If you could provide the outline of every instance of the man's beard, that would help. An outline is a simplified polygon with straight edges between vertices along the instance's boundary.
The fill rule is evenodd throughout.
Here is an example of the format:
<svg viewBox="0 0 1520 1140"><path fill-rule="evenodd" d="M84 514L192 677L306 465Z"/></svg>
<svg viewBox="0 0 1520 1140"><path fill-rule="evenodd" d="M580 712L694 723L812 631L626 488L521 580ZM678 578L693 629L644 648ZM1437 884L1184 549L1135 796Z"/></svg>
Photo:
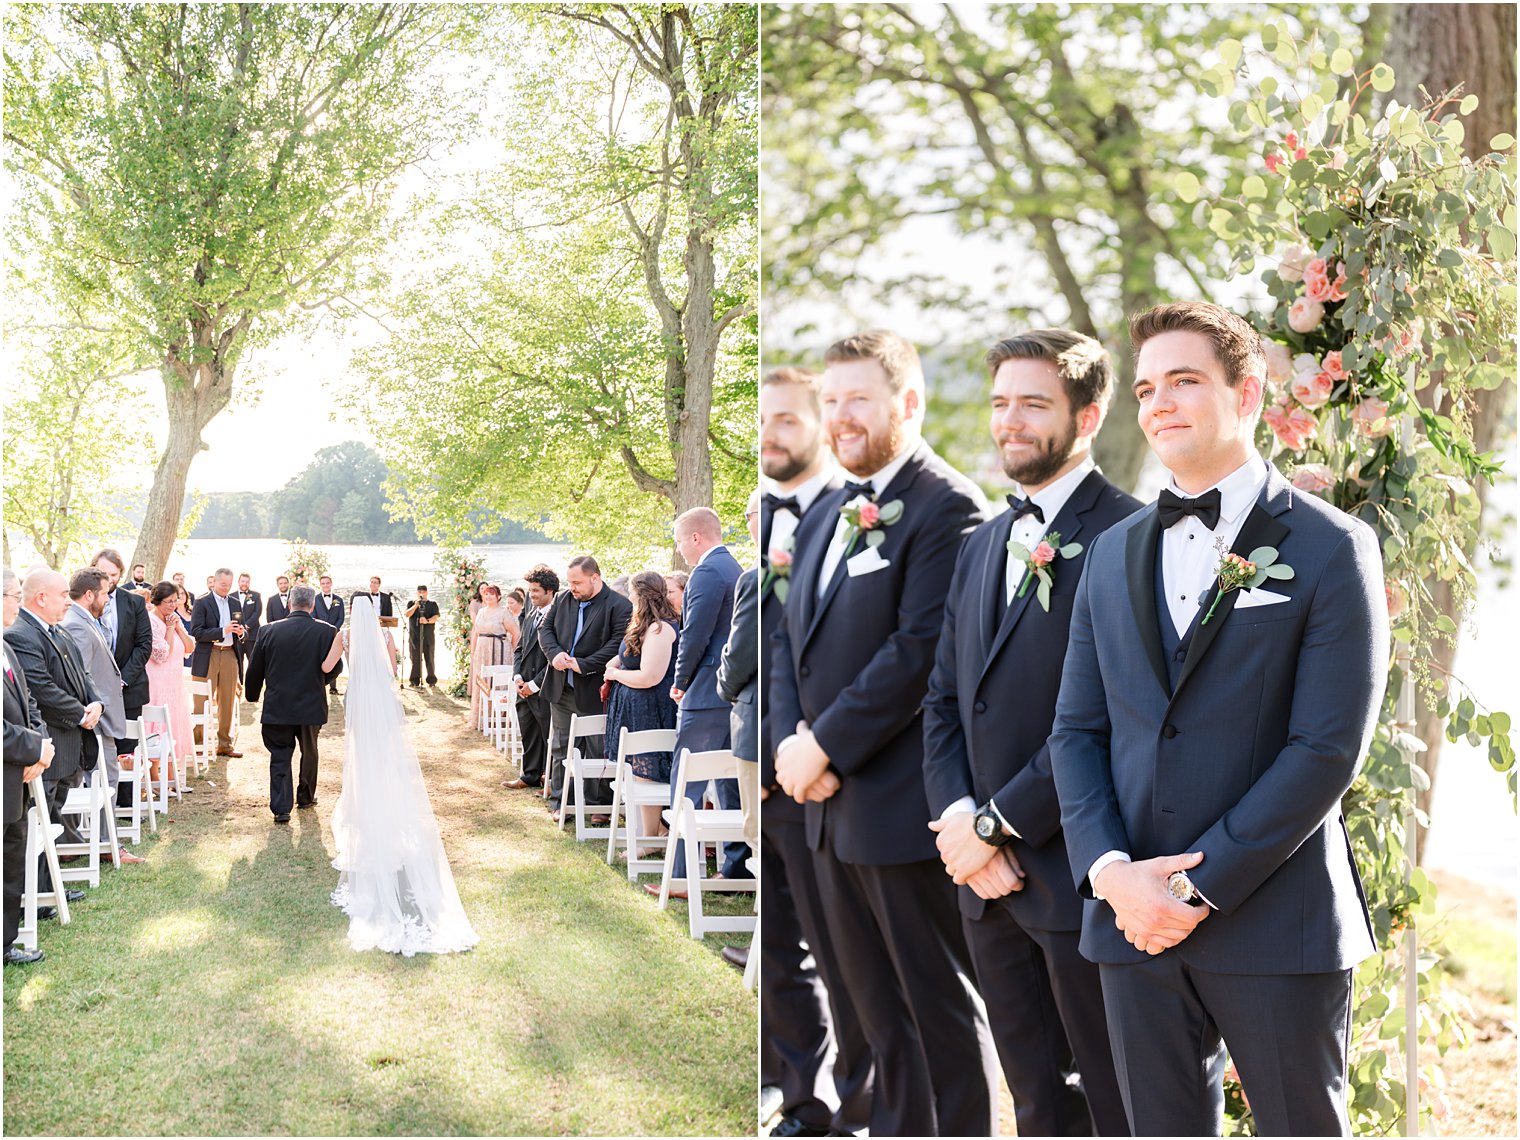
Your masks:
<svg viewBox="0 0 1520 1140"><path fill-rule="evenodd" d="M840 460L842 466L851 474L863 478L876 474L892 462L902 448L904 437L904 418L894 401L886 428L880 437L873 436L867 429L865 450L862 458L854 467Z"/></svg>
<svg viewBox="0 0 1520 1140"><path fill-rule="evenodd" d="M779 483L786 483L798 477L814 463L821 443L820 439L815 439L809 452L801 456L788 452L786 461L778 466L768 467L762 454L762 471L765 476Z"/></svg>
<svg viewBox="0 0 1520 1140"><path fill-rule="evenodd" d="M1023 485L1041 485L1050 480L1070 458L1076 441L1078 425L1077 420L1073 418L1064 436L1059 436L1047 441L1036 441L1036 449L1034 453L1015 461L1003 460L1005 475Z"/></svg>

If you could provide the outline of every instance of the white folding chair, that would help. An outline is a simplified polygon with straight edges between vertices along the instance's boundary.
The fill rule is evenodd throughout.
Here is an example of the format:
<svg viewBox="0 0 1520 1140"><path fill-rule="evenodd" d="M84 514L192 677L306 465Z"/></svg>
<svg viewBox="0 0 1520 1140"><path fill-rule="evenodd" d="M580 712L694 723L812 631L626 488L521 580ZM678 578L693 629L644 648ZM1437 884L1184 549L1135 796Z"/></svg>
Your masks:
<svg viewBox="0 0 1520 1140"><path fill-rule="evenodd" d="M492 673L487 694L487 728L493 744L497 749L507 752L509 760L515 759L519 767L521 763L521 747L518 735L515 706L517 697L513 668L507 667L501 671Z"/></svg>
<svg viewBox="0 0 1520 1140"><path fill-rule="evenodd" d="M215 742L218 729L218 713L215 697L207 680L190 680L188 690L191 706L189 721L191 728L192 762L198 775L212 766L216 746ZM182 787L178 778L184 765L176 764L176 795ZM197 697L205 697L201 713L195 713L195 701ZM197 727L201 731L197 740Z"/></svg>
<svg viewBox="0 0 1520 1140"><path fill-rule="evenodd" d="M627 850L627 880L635 883L639 874L660 874L664 861L663 850L658 857L640 858L636 854L645 845L663 849L667 841L665 836L644 836L640 831L641 806L669 807L671 784L644 782L635 777L628 759L632 755L654 752L674 752L677 732L672 728L632 732L625 726L620 733L610 815L607 862L613 864L620 842ZM619 826L620 814L624 826Z"/></svg>
<svg viewBox="0 0 1520 1140"><path fill-rule="evenodd" d="M145 741L147 737L143 718L140 717L127 723L128 730L136 733L137 742L133 757L133 768L120 771L120 783L131 787L130 805L123 805L118 802L115 808L119 836L138 845L143 836L143 799L148 800L147 821L152 833L157 834L156 813L154 809L152 784Z"/></svg>
<svg viewBox="0 0 1520 1140"><path fill-rule="evenodd" d="M169 797L171 793L178 799L182 799L180 787L184 764L177 755L177 743L174 739L167 705L144 705L141 721L144 732L139 738L142 763L147 771L151 772L151 762L156 759L159 763L158 794L154 796L152 776L148 776L149 799L157 813L167 815L169 808ZM174 781L169 780L169 770L172 763L177 774Z"/></svg>
<svg viewBox="0 0 1520 1140"><path fill-rule="evenodd" d="M589 815L605 813L607 809L600 805L586 805L585 785L588 780L609 778L616 772L616 762L605 757L588 757L583 754L580 743L583 738L605 735L605 715L590 715L572 714L561 797L569 797L573 787L574 803L570 804L563 799L558 824L563 831L568 812L573 810L576 824L575 837L577 841L607 837L611 832L610 826L590 826L587 821Z"/></svg>
<svg viewBox="0 0 1520 1140"><path fill-rule="evenodd" d="M481 694L476 723L476 729L486 736L492 736L491 719L491 696L496 677L505 673L509 681L512 675L513 666L509 664L501 664L480 667L477 671L472 681Z"/></svg>
<svg viewBox="0 0 1520 1140"><path fill-rule="evenodd" d="M33 803L28 809L28 828L21 925L18 930L17 943L29 951L37 948L38 923L37 910L42 905L56 906L60 924L69 924L71 918L55 842L65 828L49 819L46 792L39 774L27 783ZM54 888L51 892L39 892L38 861L40 856L45 856Z"/></svg>
<svg viewBox="0 0 1520 1140"><path fill-rule="evenodd" d="M713 780L738 778L739 770L731 749L696 752L683 751L678 766L668 842L666 848L659 904L662 909L667 907L672 886L683 881L673 879L674 858L678 843L684 845L688 873L683 885L688 895L689 936L697 940L709 933L754 931L758 919L754 914L735 916L709 916L704 913L702 896L705 891L756 892L758 882L755 878L721 879L706 875L705 843L745 842L742 809L700 809L687 799L686 790Z"/></svg>
<svg viewBox="0 0 1520 1140"><path fill-rule="evenodd" d="M108 814L110 836L100 837L101 816L106 807L109 791L102 758L87 776L84 784L70 790L60 810L60 816L77 816L81 841L54 844L58 855L85 855L87 860L83 866L65 868L62 873L62 882L82 881L94 888L100 885L100 857L103 845L109 843L113 863L119 864L119 850L114 843L114 812Z"/></svg>

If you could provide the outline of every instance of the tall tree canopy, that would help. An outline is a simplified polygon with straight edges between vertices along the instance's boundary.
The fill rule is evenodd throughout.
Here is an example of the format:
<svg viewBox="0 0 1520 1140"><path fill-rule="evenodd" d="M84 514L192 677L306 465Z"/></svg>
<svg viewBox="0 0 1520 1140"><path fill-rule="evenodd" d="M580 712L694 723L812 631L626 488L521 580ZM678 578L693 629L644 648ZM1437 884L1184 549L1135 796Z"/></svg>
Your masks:
<svg viewBox="0 0 1520 1140"><path fill-rule="evenodd" d="M178 528L187 477L206 425L228 406L245 352L288 328L306 312L344 299L394 233L392 203L403 172L444 144L465 119L466 97L434 61L478 26L470 10L443 5L84 4L12 6L7 15L4 140L17 187L15 240L37 255L59 263L70 289L96 297L162 376L170 424L134 557L159 574Z"/></svg>

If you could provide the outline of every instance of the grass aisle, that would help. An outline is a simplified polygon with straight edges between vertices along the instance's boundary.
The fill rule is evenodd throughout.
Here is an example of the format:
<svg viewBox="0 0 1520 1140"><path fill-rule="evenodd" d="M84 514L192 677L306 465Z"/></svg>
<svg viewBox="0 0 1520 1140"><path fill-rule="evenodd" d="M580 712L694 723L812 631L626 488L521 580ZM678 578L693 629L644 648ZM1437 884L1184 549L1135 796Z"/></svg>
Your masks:
<svg viewBox="0 0 1520 1140"><path fill-rule="evenodd" d="M604 846L576 843L553 829L537 796L499 789L505 762L463 723L461 701L409 692L402 695L462 899L481 941L469 954L411 958L348 949L345 918L328 900L336 879L330 818L341 788L342 710L336 699L324 734L318 806L277 827L267 810L267 759L251 707L243 710L242 759L221 760L139 851L148 863L104 872L102 886L74 907L72 924L43 923L44 964L4 970L4 1130L8 1135L195 1134L551 1134L726 1135L754 1133L757 1003L718 954L721 939L689 940L681 902L665 913L603 861ZM748 901L740 895L721 908L737 914Z"/></svg>

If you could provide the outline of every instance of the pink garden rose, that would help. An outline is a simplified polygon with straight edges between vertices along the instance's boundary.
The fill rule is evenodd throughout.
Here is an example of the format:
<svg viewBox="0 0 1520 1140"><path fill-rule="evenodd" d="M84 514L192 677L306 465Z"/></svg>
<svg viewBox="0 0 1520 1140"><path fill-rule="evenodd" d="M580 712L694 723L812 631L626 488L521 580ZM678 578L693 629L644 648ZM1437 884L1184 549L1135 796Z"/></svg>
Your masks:
<svg viewBox="0 0 1520 1140"><path fill-rule="evenodd" d="M1336 482L1334 474L1327 465L1320 463L1300 464L1292 475L1291 482L1294 487L1307 493L1318 493L1334 486Z"/></svg>
<svg viewBox="0 0 1520 1140"><path fill-rule="evenodd" d="M1278 440L1289 450L1300 451L1317 432L1318 421L1308 410L1297 407L1289 407L1279 404L1264 409L1263 418Z"/></svg>
<svg viewBox="0 0 1520 1140"><path fill-rule="evenodd" d="M1336 302L1343 301L1348 297L1344 287L1347 279L1346 268L1344 262L1337 262L1337 275L1330 285L1331 289L1329 299Z"/></svg>
<svg viewBox="0 0 1520 1140"><path fill-rule="evenodd" d="M1264 349L1267 365L1267 379L1276 384L1285 384L1292 376L1292 355L1290 349L1279 341L1265 341Z"/></svg>
<svg viewBox="0 0 1520 1140"><path fill-rule="evenodd" d="M1326 354L1322 363L1322 369L1334 381L1339 382L1348 378L1349 372L1343 367L1341 350L1336 350Z"/></svg>
<svg viewBox="0 0 1520 1140"><path fill-rule="evenodd" d="M1280 279L1292 283L1296 283L1302 280L1305 267L1311 259L1311 251L1302 244L1295 244L1286 249L1280 259L1277 272Z"/></svg>
<svg viewBox="0 0 1520 1140"><path fill-rule="evenodd" d="M1042 567L1050 564L1056 556L1056 552L1049 542L1041 541L1031 554L1031 559L1035 566Z"/></svg>
<svg viewBox="0 0 1520 1140"><path fill-rule="evenodd" d="M1332 378L1325 371L1310 373L1296 373L1290 385L1290 393L1305 409L1318 409L1328 402L1334 385Z"/></svg>
<svg viewBox="0 0 1520 1140"><path fill-rule="evenodd" d="M1403 615L1407 608L1408 600L1407 592L1398 581L1385 581L1385 595L1390 621L1396 621Z"/></svg>
<svg viewBox="0 0 1520 1140"><path fill-rule="evenodd" d="M859 507L859 516L860 524L863 529L870 529L876 526L880 518L880 507L874 503L868 502Z"/></svg>
<svg viewBox="0 0 1520 1140"><path fill-rule="evenodd" d="M1423 319L1415 316L1408 324L1396 328L1393 335L1383 342L1385 351L1395 357L1403 357L1420 344L1423 336Z"/></svg>
<svg viewBox="0 0 1520 1140"><path fill-rule="evenodd" d="M772 548L769 554L769 562L772 567L781 570L790 567L793 558L789 551L779 548Z"/></svg>
<svg viewBox="0 0 1520 1140"><path fill-rule="evenodd" d="M1303 274L1304 296L1312 301L1323 302L1329 299L1332 291L1325 258L1314 258L1304 267Z"/></svg>
<svg viewBox="0 0 1520 1140"><path fill-rule="evenodd" d="M1319 326L1323 318L1324 312L1323 305L1306 297L1300 297L1291 304L1289 311L1288 322L1291 329L1301 334L1309 333Z"/></svg>
<svg viewBox="0 0 1520 1140"><path fill-rule="evenodd" d="M1354 427L1363 435L1373 439L1382 438L1388 434L1392 426L1388 416L1388 402L1376 397L1366 397L1358 404L1353 413L1352 420Z"/></svg>

